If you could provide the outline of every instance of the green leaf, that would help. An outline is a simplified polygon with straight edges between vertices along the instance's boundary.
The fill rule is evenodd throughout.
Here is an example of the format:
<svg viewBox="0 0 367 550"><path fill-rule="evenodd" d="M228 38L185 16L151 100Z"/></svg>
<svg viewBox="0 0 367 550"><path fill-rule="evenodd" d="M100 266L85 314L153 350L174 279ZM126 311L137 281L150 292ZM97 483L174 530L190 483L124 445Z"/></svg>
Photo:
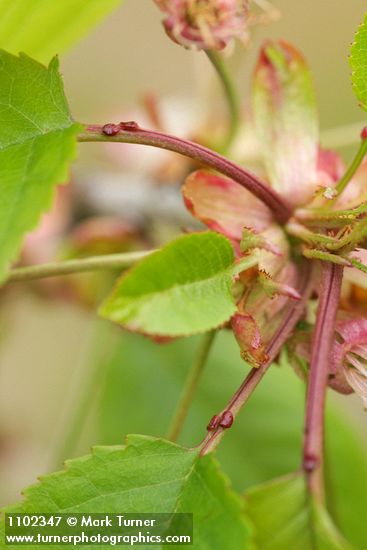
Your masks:
<svg viewBox="0 0 367 550"><path fill-rule="evenodd" d="M128 436L126 446L104 447L95 448L92 455L66 462L66 470L42 477L38 485L33 486L25 491L25 500L21 504L6 508L4 512L29 513L45 512L52 513L64 512L81 513L193 513L194 535L194 549L245 550L250 547L250 531L244 512L244 504L241 498L231 491L226 478L221 474L213 457L199 458L199 451L187 449L164 440L143 436L134 435ZM44 545L45 550L53 546ZM105 544L100 548L111 548ZM36 546L27 546L30 550Z"/></svg>
<svg viewBox="0 0 367 550"><path fill-rule="evenodd" d="M48 62L54 55L62 52L74 44L112 10L120 4L122 0L28 0L25 4L25 0L0 0L0 47L12 53L17 54L22 51L42 62Z"/></svg>
<svg viewBox="0 0 367 550"><path fill-rule="evenodd" d="M55 184L67 180L69 163L75 157L76 135L79 130L79 125L74 124L69 113L58 68L58 58L53 59L47 68L22 54L18 57L0 50L0 100L1 110L0 145L0 281L4 279L8 265L18 252L24 234L34 228L40 218L40 214L50 206Z"/></svg>
<svg viewBox="0 0 367 550"><path fill-rule="evenodd" d="M363 548L367 539L367 526L365 520L365 511L367 507L367 496L365 488L367 487L367 454L364 411L360 411L361 415L354 415L349 407L345 407L339 395L333 408L329 408L327 417L325 437L326 441L326 467L325 471L327 496L327 506L336 524L347 539L357 548Z"/></svg>
<svg viewBox="0 0 367 550"><path fill-rule="evenodd" d="M319 138L317 110L312 78L306 61L299 51L285 41L265 44L261 52L254 76L253 97L254 123L265 166L272 186L287 197L294 205L299 205L311 199L319 182L316 176Z"/></svg>
<svg viewBox="0 0 367 550"><path fill-rule="evenodd" d="M143 432L154 435L165 433L199 344L198 336L174 341L162 347L138 335L114 332L116 338L115 347L111 359L99 362L102 390L101 413L99 419L99 430L94 437L104 444L111 444L121 440L123 433ZM236 491L241 493L248 488L299 468L304 414L304 384L285 363L281 368L271 368L217 450L217 455L223 469L230 477ZM326 450L328 507L335 522L346 538L358 548L363 548L367 539L365 512L367 508L367 452L364 417L361 410L359 417L350 411L351 400L329 391L326 427ZM220 411L244 378L246 366L240 357L238 347L230 331L221 331L217 336L198 390L180 438L180 443L189 446L203 438L206 424L213 415ZM87 451L93 440L85 442Z"/></svg>
<svg viewBox="0 0 367 550"><path fill-rule="evenodd" d="M118 323L130 330L156 336L167 336L171 337L184 336L213 329L227 321L235 312L235 305L231 292L232 277L231 270L234 260L234 254L230 242L220 234L210 232L182 236L164 248L143 260L119 280L114 290L101 307L100 312L102 316Z"/></svg>
<svg viewBox="0 0 367 550"><path fill-rule="evenodd" d="M252 520L255 527L255 542L261 550L283 550L289 548L300 550L351 550L351 547L338 532L325 510L309 500L306 490L303 474L293 474L267 483L249 490L246 494L248 505L248 514Z"/></svg>
<svg viewBox="0 0 367 550"><path fill-rule="evenodd" d="M355 36L355 39L351 47L350 56L350 65L352 69L352 83L354 92L360 103L360 105L366 112L367 108L367 14L366 14L363 22L360 26Z"/></svg>

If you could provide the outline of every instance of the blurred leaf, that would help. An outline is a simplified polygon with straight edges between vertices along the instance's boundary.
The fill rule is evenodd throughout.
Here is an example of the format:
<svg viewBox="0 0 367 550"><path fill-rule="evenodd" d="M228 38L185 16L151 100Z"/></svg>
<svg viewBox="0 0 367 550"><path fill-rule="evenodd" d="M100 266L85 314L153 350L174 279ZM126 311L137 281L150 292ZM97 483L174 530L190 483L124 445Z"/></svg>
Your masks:
<svg viewBox="0 0 367 550"><path fill-rule="evenodd" d="M360 106L365 110L367 110L367 15L366 13L364 21L360 26L355 36L355 39L351 47L350 59L350 63L352 70L352 79L353 89L356 96L360 103Z"/></svg>
<svg viewBox="0 0 367 550"><path fill-rule="evenodd" d="M24 503L6 508L5 512L28 513L46 512L101 513L194 513L194 548L228 550L249 548L249 529L244 513L244 504L241 498L232 492L225 477L221 474L213 457L199 458L198 450L186 449L167 441L138 435L132 435L127 437L126 446L104 447L95 448L92 455L68 461L64 471L44 476L40 483L26 489ZM107 544L100 548L111 548ZM52 545L43 546L51 549ZM37 546L27 546L31 549Z"/></svg>
<svg viewBox="0 0 367 550"><path fill-rule="evenodd" d="M367 507L367 455L366 436L356 425L357 419L352 416L348 410L342 406L340 402L344 397L338 396L338 402L329 408L326 429L326 451L327 505L334 520L346 538L358 548L363 548L367 539L367 525L363 518ZM361 409L361 423L365 423L364 413Z"/></svg>
<svg viewBox="0 0 367 550"><path fill-rule="evenodd" d="M119 280L114 290L101 307L100 312L102 316L118 323L132 331L136 331L155 336L167 336L171 337L184 336L213 329L228 320L235 311L235 305L231 292L232 277L230 270L234 261L234 254L230 241L213 231L182 236L162 249L143 260Z"/></svg>
<svg viewBox="0 0 367 550"><path fill-rule="evenodd" d="M318 183L316 175L318 148L318 120L315 96L311 74L306 62L300 52L286 42L281 41L274 43L266 43L261 51L254 78L253 93L254 122L264 161L270 181L276 190L283 194L294 204L299 205L311 198Z"/></svg>
<svg viewBox="0 0 367 550"><path fill-rule="evenodd" d="M100 365L103 371L107 366L107 376L103 392L100 427L102 442L108 444L119 442L125 433L142 431L154 435L163 435L166 431L199 342L197 338L176 341L163 346L159 346L139 336L125 334L115 336L119 339L113 360L107 365ZM253 485L259 484L297 469L301 461L305 385L285 366L281 368L274 366L269 371L216 452L223 468L229 475L236 489L241 492ZM367 505L367 455L366 438L352 421L344 405L351 399L338 397L330 402L326 428L328 492L332 516L345 537L361 549L367 539L367 527L364 518ZM217 338L180 440L184 445L191 446L200 442L206 433L205 427L210 418L221 409L237 388L247 372L247 367L240 357L238 348L230 332L222 331ZM334 392L329 392L329 398L335 398Z"/></svg>
<svg viewBox="0 0 367 550"><path fill-rule="evenodd" d="M249 490L246 494L246 499L248 503L247 512L254 524L255 542L261 550L283 550L289 548L300 550L346 550L352 547L345 541L337 531L326 511L310 501L306 489L303 474L294 474L267 483Z"/></svg>
<svg viewBox="0 0 367 550"><path fill-rule="evenodd" d="M1 117L0 140L0 282L4 277L9 263L17 254L24 234L34 228L43 212L51 205L55 184L67 179L69 164L75 155L76 137L80 127L71 119L63 90L62 80L58 71L58 61L55 57L47 68L23 54L17 57L0 50L0 91Z"/></svg>
<svg viewBox="0 0 367 550"><path fill-rule="evenodd" d="M15 54L24 52L42 62L48 62L54 55L62 52L74 44L111 11L120 4L122 0L32 0L28 1L22 0L0 0L0 47Z"/></svg>

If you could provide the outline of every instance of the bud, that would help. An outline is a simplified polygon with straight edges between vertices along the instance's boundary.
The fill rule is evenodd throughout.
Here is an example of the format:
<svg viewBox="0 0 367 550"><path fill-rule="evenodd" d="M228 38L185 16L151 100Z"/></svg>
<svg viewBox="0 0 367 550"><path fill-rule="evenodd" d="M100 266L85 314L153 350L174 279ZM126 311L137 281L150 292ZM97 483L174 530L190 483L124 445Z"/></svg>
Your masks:
<svg viewBox="0 0 367 550"><path fill-rule="evenodd" d="M248 0L154 0L165 16L163 22L164 27L169 37L175 42L189 49L222 49L234 38L245 38L247 29Z"/></svg>

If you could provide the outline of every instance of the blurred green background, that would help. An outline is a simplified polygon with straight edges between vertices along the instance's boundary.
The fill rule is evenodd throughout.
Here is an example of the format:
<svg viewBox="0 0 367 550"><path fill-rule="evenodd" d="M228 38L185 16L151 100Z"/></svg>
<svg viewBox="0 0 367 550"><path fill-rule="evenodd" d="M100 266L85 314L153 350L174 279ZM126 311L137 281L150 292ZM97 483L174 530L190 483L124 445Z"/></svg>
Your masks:
<svg viewBox="0 0 367 550"><path fill-rule="evenodd" d="M36 480L37 475L59 468L65 458L88 452L91 444L119 444L128 432L164 435L198 342L196 338L159 346L97 320L94 313L67 302L39 296L23 287L1 294L0 333L0 505L17 500L21 489ZM136 106L144 93L153 91L158 97L196 97L212 113L208 96L208 82L213 76L205 55L186 51L169 41L162 30L159 11L151 0L127 0L61 59L67 96L75 118L84 122L102 123L116 119ZM249 93L251 75L259 46L265 38L283 38L292 42L303 51L313 70L319 105L323 144L336 148L349 158L365 119L354 98L349 80L348 47L367 6L364 0L312 0L305 2L279 0L273 3L281 13L279 21L253 29L251 44L245 56L236 51L230 62L244 96ZM299 466L304 387L290 369L274 367L219 449L218 457L238 490L294 469ZM365 509L367 480L366 423L361 404L356 398L333 395L330 400L328 455L330 477L335 481L335 494L342 496L348 493L355 504ZM218 338L180 441L187 445L196 445L204 435L206 422L226 402L247 370L229 333ZM87 180L93 176L92 169L96 168L99 178L109 171L98 147L82 145L74 178ZM356 543L362 543L364 535L350 505L335 505L335 516ZM80 412L82 404L87 413L85 417ZM348 472L342 466L348 460Z"/></svg>

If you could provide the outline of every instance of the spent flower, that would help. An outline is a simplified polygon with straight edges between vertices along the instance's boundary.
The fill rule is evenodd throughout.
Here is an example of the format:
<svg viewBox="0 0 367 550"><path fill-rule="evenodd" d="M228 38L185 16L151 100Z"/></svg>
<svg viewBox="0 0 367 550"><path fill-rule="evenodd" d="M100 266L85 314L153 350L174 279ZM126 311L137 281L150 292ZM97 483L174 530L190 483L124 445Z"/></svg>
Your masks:
<svg viewBox="0 0 367 550"><path fill-rule="evenodd" d="M222 50L233 38L246 38L247 28L248 0L154 0L164 14L163 25L170 38L177 43L187 48L203 50Z"/></svg>
<svg viewBox="0 0 367 550"><path fill-rule="evenodd" d="M345 172L344 164L336 152L323 150L320 145L316 103L311 74L304 57L289 43L282 41L275 43L266 43L262 49L255 72L253 88L253 123L261 147L262 157L269 185L292 204L295 214L283 227L275 221L269 208L234 181L207 171L199 170L188 177L183 188L184 201L191 213L210 228L224 234L231 241L240 262L243 257L254 257L255 265L239 273L236 290L237 311L230 324L241 349L241 355L255 367L267 362L266 347L285 316L289 300L299 300L298 288L304 260L301 256L318 258L346 266L329 372L329 385L339 392L348 393L355 391L367 402L367 332L360 301L352 300L356 293L367 292L367 250L363 247L367 232L363 206L366 199L367 165L362 163L343 192L339 191L338 183ZM297 331L290 342L294 357L298 357L298 370L306 379L311 353L311 331L313 324L308 323L308 330ZM318 293L317 278L313 292Z"/></svg>

